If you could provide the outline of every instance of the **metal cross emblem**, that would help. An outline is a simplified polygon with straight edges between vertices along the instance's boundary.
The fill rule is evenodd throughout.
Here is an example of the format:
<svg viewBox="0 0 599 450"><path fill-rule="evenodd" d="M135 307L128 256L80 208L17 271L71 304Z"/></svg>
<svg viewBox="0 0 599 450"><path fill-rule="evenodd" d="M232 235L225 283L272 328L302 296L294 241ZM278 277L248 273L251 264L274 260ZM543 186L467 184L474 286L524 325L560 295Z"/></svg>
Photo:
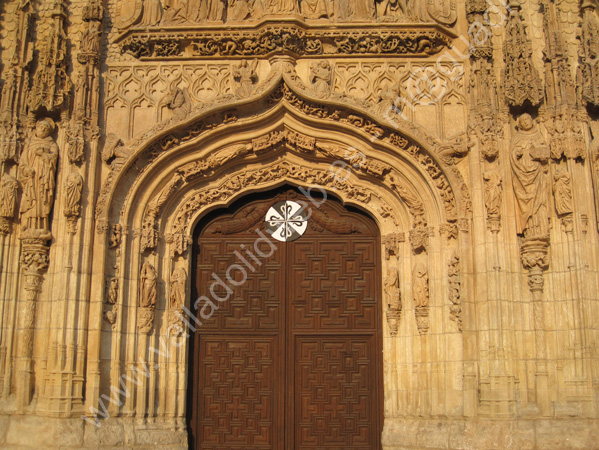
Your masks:
<svg viewBox="0 0 599 450"><path fill-rule="evenodd" d="M268 210L266 217L266 227L268 232L277 240L283 242L288 242L296 240L304 234L307 228L308 215L304 209L299 203L291 201L283 201L276 204Z"/></svg>

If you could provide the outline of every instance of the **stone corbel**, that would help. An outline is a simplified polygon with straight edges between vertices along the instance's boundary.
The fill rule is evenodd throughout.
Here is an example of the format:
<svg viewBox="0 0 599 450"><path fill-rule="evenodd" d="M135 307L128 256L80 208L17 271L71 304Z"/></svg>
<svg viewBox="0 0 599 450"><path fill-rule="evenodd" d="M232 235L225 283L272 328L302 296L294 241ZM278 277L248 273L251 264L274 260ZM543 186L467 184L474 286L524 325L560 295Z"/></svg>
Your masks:
<svg viewBox="0 0 599 450"><path fill-rule="evenodd" d="M385 259L389 260L391 256L399 256L399 244L405 242L405 233L393 233L383 237L382 241L384 248Z"/></svg>
<svg viewBox="0 0 599 450"><path fill-rule="evenodd" d="M429 238L432 229L424 226L416 226L410 231L409 235L409 239L413 253L418 254L422 252L427 252L429 245Z"/></svg>

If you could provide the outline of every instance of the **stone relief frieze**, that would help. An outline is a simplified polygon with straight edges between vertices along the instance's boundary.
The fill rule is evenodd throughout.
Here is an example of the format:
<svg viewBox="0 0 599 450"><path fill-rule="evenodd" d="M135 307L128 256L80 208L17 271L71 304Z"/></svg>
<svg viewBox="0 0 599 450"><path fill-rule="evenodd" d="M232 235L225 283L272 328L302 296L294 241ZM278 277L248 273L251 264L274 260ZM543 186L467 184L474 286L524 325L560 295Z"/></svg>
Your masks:
<svg viewBox="0 0 599 450"><path fill-rule="evenodd" d="M457 10L455 2L412 0L407 1L389 0L303 0L235 0L186 0L172 1L150 0L134 0L124 5L115 1L111 9L114 14L116 27L121 30L132 28L185 25L189 26L216 25L225 23L256 22L266 17L279 17L304 19L309 22L315 20L327 20L333 22L363 22L401 23L434 22L451 27L457 20Z"/></svg>
<svg viewBox="0 0 599 450"><path fill-rule="evenodd" d="M364 25L354 29L306 28L294 23L284 24L277 22L256 28L242 28L233 33L225 31L189 29L163 30L157 28L153 30L142 29L129 31L120 36L109 52L109 61L123 61L123 53L135 59L148 60L198 59L263 57L276 53L290 53L298 57L344 57L354 55L403 55L418 56L433 55L450 46L453 34L443 31L432 25L415 26L411 29L407 29L403 26L370 26Z"/></svg>

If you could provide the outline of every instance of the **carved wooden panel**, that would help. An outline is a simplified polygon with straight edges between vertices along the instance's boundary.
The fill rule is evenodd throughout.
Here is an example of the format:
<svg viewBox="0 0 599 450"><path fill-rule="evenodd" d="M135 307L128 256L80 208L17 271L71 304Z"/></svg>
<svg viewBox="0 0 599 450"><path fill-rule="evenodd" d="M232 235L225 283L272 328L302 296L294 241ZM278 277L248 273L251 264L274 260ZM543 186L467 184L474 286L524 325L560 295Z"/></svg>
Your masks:
<svg viewBox="0 0 599 450"><path fill-rule="evenodd" d="M375 438L377 433L375 403L372 399L376 384L375 348L372 337L330 337L316 338L308 336L303 336L296 339L295 378L295 394L294 398L296 441L296 450L315 449L377 449Z"/></svg>
<svg viewBox="0 0 599 450"><path fill-rule="evenodd" d="M284 248L278 248L270 258L260 260L261 266L252 260L253 271L242 265L236 267L240 262L238 255L245 248L253 249L253 240L227 237L215 239L206 239L202 241L202 247L197 260L197 283L200 291L210 299L216 298L229 299L223 302L214 302L219 308L209 320L203 320L202 328L208 330L243 330L247 331L270 330L280 330L282 318L281 302L284 295L283 286L280 281ZM215 278L213 273L232 290L232 294ZM247 280L238 286L229 282L229 278L240 284L247 275ZM252 259L246 254L245 258L248 262ZM200 309L205 302L199 301ZM264 249L263 254L267 254L268 250Z"/></svg>
<svg viewBox="0 0 599 450"><path fill-rule="evenodd" d="M294 330L336 331L351 330L375 330L377 325L376 268L373 239L355 238L332 239L329 235L326 239L318 238L299 240L290 248L289 260L291 264L290 271L290 297L292 312L292 325Z"/></svg>
<svg viewBox="0 0 599 450"><path fill-rule="evenodd" d="M374 224L360 214L348 211L335 201L327 201L312 218L305 234L292 243L272 240L274 247L262 240L258 248L254 247L259 231L264 232L264 214L272 205L285 199L303 201L297 192L281 190L279 194L251 201L208 222L197 237L195 286L200 308L211 298L216 308L210 318L197 315L200 322L192 350L194 375L191 379L191 425L195 449L243 450L379 449L382 423L380 325L380 243Z"/></svg>
<svg viewBox="0 0 599 450"><path fill-rule="evenodd" d="M248 449L264 450L273 448L280 429L277 422L281 412L278 408L277 400L281 394L280 390L282 385L276 382L278 353L276 349L276 338L232 338L228 336L200 338L200 379L199 388L202 398L199 408L201 425L200 432L201 449Z"/></svg>

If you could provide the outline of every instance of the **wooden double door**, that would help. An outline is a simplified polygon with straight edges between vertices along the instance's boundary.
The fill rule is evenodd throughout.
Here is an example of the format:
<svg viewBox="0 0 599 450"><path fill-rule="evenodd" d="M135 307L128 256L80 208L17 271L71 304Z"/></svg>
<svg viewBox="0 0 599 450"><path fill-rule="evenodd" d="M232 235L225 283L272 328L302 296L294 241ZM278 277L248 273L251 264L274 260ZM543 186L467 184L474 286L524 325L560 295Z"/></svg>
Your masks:
<svg viewBox="0 0 599 450"><path fill-rule="evenodd" d="M379 449L382 424L382 369L379 235L372 220L355 211L349 211L336 201L329 199L318 207L295 190L287 189L248 199L199 225L195 238L196 270L194 285L199 323L190 349L191 367L188 412L192 449L236 450ZM269 232L266 214L288 201L306 205L304 233L287 241L277 241Z"/></svg>

